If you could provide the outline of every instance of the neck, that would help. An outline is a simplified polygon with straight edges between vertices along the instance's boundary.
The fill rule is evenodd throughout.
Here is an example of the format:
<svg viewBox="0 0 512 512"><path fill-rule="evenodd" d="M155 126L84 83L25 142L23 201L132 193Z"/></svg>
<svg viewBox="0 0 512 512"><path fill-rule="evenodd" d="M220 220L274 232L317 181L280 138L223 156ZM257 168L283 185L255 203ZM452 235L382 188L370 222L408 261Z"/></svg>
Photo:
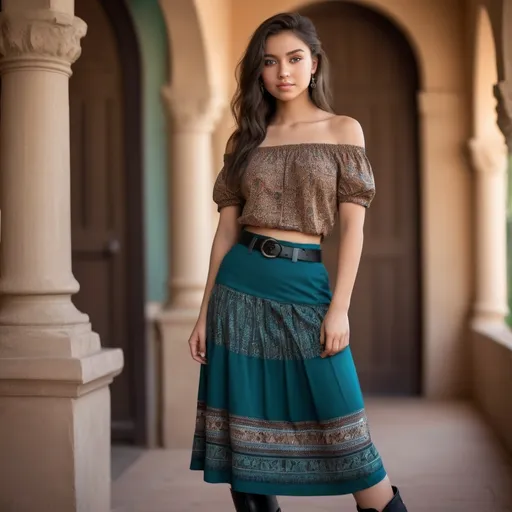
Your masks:
<svg viewBox="0 0 512 512"><path fill-rule="evenodd" d="M293 100L286 102L278 101L276 107L276 113L272 124L279 125L291 125L303 121L316 111L317 107L314 105L309 96L308 90L305 90L302 94Z"/></svg>

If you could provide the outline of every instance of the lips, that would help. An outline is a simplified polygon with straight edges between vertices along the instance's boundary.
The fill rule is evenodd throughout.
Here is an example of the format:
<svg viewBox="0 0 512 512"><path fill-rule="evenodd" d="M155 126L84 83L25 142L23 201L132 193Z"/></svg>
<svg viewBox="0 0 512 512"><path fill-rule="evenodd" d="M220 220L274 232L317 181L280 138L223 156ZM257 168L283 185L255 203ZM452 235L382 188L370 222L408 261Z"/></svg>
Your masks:
<svg viewBox="0 0 512 512"><path fill-rule="evenodd" d="M279 88L286 89L290 88L295 85L291 83L281 83L276 86Z"/></svg>

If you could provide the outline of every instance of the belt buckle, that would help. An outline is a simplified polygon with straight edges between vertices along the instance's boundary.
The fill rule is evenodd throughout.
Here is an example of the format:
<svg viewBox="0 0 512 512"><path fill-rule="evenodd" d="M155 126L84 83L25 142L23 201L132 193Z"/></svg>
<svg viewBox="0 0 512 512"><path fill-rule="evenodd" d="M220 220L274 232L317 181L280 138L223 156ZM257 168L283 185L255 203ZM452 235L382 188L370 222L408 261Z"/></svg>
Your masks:
<svg viewBox="0 0 512 512"><path fill-rule="evenodd" d="M275 239L271 238L267 238L261 243L260 250L264 257L271 259L277 258L281 252L282 248L280 244ZM272 252L266 252L266 245L269 244L269 250ZM274 252L276 248L278 248L278 252Z"/></svg>

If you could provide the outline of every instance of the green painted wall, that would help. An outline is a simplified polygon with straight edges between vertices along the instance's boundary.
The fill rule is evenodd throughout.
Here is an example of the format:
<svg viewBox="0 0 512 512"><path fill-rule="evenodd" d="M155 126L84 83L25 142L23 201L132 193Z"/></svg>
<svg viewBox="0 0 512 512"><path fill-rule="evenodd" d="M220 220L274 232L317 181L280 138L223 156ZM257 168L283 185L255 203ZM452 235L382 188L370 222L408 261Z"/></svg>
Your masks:
<svg viewBox="0 0 512 512"><path fill-rule="evenodd" d="M167 136L166 117L161 98L161 88L168 80L168 44L165 24L157 0L127 0L138 36L142 62L143 118L143 156L145 253L146 297L148 301L165 301L167 294L168 263L167 150Z"/></svg>

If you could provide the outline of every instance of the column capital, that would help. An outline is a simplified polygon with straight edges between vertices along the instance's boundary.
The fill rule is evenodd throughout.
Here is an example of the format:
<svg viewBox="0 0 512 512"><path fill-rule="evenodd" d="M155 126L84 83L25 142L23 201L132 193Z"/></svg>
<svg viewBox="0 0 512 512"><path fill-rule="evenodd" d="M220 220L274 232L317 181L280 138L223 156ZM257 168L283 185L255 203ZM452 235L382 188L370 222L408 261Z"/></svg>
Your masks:
<svg viewBox="0 0 512 512"><path fill-rule="evenodd" d="M495 174L506 173L508 156L507 151L507 146L500 140L488 140L480 138L473 138L468 141L468 145L472 166L475 171L480 174Z"/></svg>
<svg viewBox="0 0 512 512"><path fill-rule="evenodd" d="M87 24L78 17L66 13L49 10L25 10L0 12L0 53L2 57L0 64L0 70L4 73L12 69L29 68L48 68L71 75L70 65L76 61L81 53L80 39L87 33Z"/></svg>
<svg viewBox="0 0 512 512"><path fill-rule="evenodd" d="M190 93L179 93L168 86L162 87L162 95L168 110L169 115L173 122L173 130L177 132L187 132L212 133L222 114L227 102L223 95L217 94L213 94L203 97L190 97Z"/></svg>
<svg viewBox="0 0 512 512"><path fill-rule="evenodd" d="M497 123L505 138L508 149L508 151L512 153L512 81L508 80L504 81L501 81L494 85L494 94L497 101L497 105L496 109L497 113Z"/></svg>

